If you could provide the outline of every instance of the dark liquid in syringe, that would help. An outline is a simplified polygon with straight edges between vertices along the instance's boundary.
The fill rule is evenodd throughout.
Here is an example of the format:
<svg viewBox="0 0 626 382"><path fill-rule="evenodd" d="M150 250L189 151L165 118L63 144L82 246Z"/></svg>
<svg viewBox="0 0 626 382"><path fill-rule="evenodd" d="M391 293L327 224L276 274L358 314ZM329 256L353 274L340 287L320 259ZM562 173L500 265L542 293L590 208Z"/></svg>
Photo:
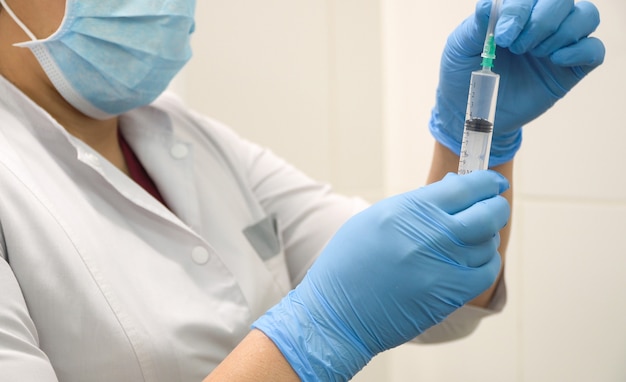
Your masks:
<svg viewBox="0 0 626 382"><path fill-rule="evenodd" d="M470 120L466 120L465 125L466 130L474 132L491 133L493 129L493 123L492 123L485 119L479 118L475 118Z"/></svg>

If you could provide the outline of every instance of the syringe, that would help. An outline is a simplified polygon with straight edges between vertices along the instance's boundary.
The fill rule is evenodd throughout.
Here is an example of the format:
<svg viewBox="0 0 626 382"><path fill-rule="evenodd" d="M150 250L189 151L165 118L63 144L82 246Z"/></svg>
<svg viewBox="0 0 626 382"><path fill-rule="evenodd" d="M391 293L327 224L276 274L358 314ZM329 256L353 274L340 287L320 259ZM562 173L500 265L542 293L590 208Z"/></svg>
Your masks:
<svg viewBox="0 0 626 382"><path fill-rule="evenodd" d="M496 47L494 35L494 31L500 8L501 0L493 0L482 56L482 69L472 72L471 76L465 122L458 172L460 174L466 174L476 170L483 170L488 168L495 116L497 96L500 76L492 71Z"/></svg>

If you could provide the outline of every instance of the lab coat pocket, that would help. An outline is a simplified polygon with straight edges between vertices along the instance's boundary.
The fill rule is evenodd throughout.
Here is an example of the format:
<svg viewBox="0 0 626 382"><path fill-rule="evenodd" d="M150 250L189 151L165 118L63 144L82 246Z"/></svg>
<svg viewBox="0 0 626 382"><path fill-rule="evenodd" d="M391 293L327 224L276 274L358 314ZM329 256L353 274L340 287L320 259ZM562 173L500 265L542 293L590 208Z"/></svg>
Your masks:
<svg viewBox="0 0 626 382"><path fill-rule="evenodd" d="M273 276L276 282L285 293L291 289L291 285L288 273L277 219L275 215L271 215L245 228L243 233Z"/></svg>

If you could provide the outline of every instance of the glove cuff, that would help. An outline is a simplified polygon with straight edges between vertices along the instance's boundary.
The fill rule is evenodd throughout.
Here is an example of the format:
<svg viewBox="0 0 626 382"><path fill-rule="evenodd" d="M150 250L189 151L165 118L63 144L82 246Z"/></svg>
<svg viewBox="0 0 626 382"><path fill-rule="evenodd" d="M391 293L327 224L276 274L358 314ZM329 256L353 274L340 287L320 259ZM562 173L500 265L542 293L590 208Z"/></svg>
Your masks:
<svg viewBox="0 0 626 382"><path fill-rule="evenodd" d="M314 291L308 290L314 288L305 281L292 291L276 305L252 324L252 328L260 330L274 342L293 369L303 382L332 381L348 381L369 362L374 355L369 353L365 349L343 333L344 326L334 322L330 314L324 314L324 320L315 319L320 315L309 310L307 306L298 293L304 293L308 300ZM324 303L320 301L322 311Z"/></svg>
<svg viewBox="0 0 626 382"><path fill-rule="evenodd" d="M437 107L433 108L429 122L429 130L434 139L457 155L460 155L462 145L463 127L463 121L457 119L452 116L445 117L440 114ZM512 160L521 146L522 142L522 127L508 134L497 134L494 132L490 154L489 167L497 166ZM494 128L498 130L497 123Z"/></svg>
<svg viewBox="0 0 626 382"><path fill-rule="evenodd" d="M450 115L446 117L440 114L437 105L432 109L429 124L429 129L431 134L435 139L438 142L450 150L458 156L460 153L462 144L463 126L463 120L459 120ZM451 126L454 134L450 133Z"/></svg>
<svg viewBox="0 0 626 382"><path fill-rule="evenodd" d="M514 158L522 143L522 127L513 132L505 135L494 135L492 142L489 164L489 167L497 166L510 161ZM493 128L497 130L497 125Z"/></svg>

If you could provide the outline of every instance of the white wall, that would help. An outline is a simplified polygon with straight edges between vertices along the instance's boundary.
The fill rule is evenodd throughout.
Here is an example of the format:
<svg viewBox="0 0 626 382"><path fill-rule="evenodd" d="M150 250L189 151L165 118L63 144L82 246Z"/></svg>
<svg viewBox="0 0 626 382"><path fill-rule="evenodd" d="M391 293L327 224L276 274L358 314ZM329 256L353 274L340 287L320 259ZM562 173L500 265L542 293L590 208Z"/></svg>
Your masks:
<svg viewBox="0 0 626 382"><path fill-rule="evenodd" d="M372 200L424 184L432 143L426 125L436 86L439 56L448 32L473 10L473 0L452 0L428 3L409 0L267 0L260 2L241 0L204 0L198 2L198 27L194 38L195 58L173 86L196 109L228 123L243 135L268 146L316 178L333 183L341 192L361 194ZM626 216L626 185L620 148L626 141L626 125L618 116L626 102L626 40L626 3L613 0L596 0L604 21L597 33L607 44L607 62L544 116L526 128L524 145L518 157L515 180L517 192L507 272L510 299L505 312L486 320L471 338L444 345L399 347L379 357L354 380L363 381L504 381L527 382L560 381L626 381L626 329L623 324L626 311L626 243L623 239Z"/></svg>
<svg viewBox="0 0 626 382"><path fill-rule="evenodd" d="M247 138L268 146L317 179L331 181L342 190L375 199L381 197L383 164L382 129L382 68L380 17L378 1L366 0L323 1L317 0L268 0L260 2L241 0L204 0L198 2L198 18L193 60L185 72L183 91L192 106L229 124Z"/></svg>

